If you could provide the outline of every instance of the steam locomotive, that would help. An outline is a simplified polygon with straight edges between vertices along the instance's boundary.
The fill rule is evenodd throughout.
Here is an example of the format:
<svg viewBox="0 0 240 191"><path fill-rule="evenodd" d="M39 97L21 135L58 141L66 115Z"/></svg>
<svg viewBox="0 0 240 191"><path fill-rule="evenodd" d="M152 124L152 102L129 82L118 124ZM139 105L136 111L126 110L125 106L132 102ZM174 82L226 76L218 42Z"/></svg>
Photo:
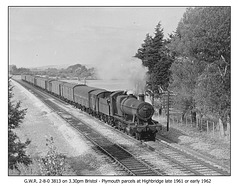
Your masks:
<svg viewBox="0 0 240 191"><path fill-rule="evenodd" d="M144 101L144 95L142 94L137 98L136 96L130 93L130 94L125 91L110 91L103 89L92 87L82 84L78 84L65 82L53 79L49 79L41 77L29 75L22 75L21 79L26 82L44 90L56 96L93 116L118 129L134 137L139 140L150 141L155 141L156 134L158 129L161 125L156 121L152 119L154 113L154 109L152 105Z"/></svg>

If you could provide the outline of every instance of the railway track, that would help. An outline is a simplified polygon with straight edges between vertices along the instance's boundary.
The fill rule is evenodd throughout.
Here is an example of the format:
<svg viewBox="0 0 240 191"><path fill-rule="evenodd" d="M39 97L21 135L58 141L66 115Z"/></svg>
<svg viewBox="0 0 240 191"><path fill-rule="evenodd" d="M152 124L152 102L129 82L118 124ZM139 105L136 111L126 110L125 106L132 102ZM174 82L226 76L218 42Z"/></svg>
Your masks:
<svg viewBox="0 0 240 191"><path fill-rule="evenodd" d="M145 162L138 159L124 148L112 142L94 130L82 121L74 116L70 113L63 109L55 103L53 102L51 96L49 99L49 95L26 83L19 80L15 80L19 83L28 90L29 90L33 93L44 103L52 110L55 112L63 119L80 132L91 142L95 145L97 149L104 153L117 163L120 167L130 175L139 176L155 176L164 175L164 174L156 170L149 165Z"/></svg>
<svg viewBox="0 0 240 191"><path fill-rule="evenodd" d="M157 140L155 144L157 144L157 146L149 146L153 149L163 157L167 159L165 160L171 161L174 165L174 167L182 171L187 175L202 176L208 175L215 176L229 176L230 174L229 170L222 167L217 164L216 164L211 161L206 160L206 158L203 158L199 156L194 155L186 151L181 149L181 147L175 147L160 141L161 140Z"/></svg>
<svg viewBox="0 0 240 191"><path fill-rule="evenodd" d="M130 149L126 149L122 146L118 144L115 144L107 139L91 128L85 123L77 118L73 115L62 108L52 101L56 97L48 98L53 95L47 95L39 90L32 89L31 85L17 81L29 90L30 87L37 97L38 97L61 117L79 131L89 140L96 145L97 149L108 156L114 161L126 172L130 175L147 176L169 175L147 160L141 157L137 157L130 153L134 153L134 151ZM214 162L198 155L196 155L183 149L179 146L174 146L165 142L158 140L154 143L143 143L143 145L147 146L146 148L151 150L151 154L159 158L164 162L166 162L176 169L182 172L182 175L202 176L206 175L217 176L229 176L230 174L229 170ZM66 104L66 103L59 99L58 99L61 103ZM123 132L124 137L130 137L125 135ZM136 142L138 140L132 139ZM100 123L104 124L103 122Z"/></svg>
<svg viewBox="0 0 240 191"><path fill-rule="evenodd" d="M202 155L198 154L195 153L195 152L183 149L181 146L172 145L158 139L157 139L155 143L153 142L146 142L142 143L146 148L147 149L151 151L153 156L158 157L160 157L163 162L166 162L174 166L172 167L181 171L183 175L190 176L230 176L230 170L226 167L221 165L215 161L208 158ZM150 166L154 167L155 166L150 163L143 158L141 159L150 165ZM124 132L118 131L121 133L126 136ZM136 142L138 140L132 139Z"/></svg>
<svg viewBox="0 0 240 191"><path fill-rule="evenodd" d="M169 144L167 139L163 137L160 138L162 139L157 138L155 143L153 142L144 142L142 143L143 147L145 145L148 150L156 152L155 156L159 156L163 159L162 160L172 164L173 167L183 172L184 175L192 175L197 176L195 175L202 176L208 175L215 176L230 176L230 170L228 167L221 164L215 160L205 156L190 149L183 148L182 146L175 144ZM125 133L119 130L115 130L117 131L123 135L123 136L128 137ZM144 161L154 168L154 165L153 165L144 159L142 158L143 162ZM133 141L137 141L137 140L131 137L130 137ZM110 127L103 122L99 122L105 125Z"/></svg>
<svg viewBox="0 0 240 191"><path fill-rule="evenodd" d="M160 135L158 135L156 139L156 140L166 144L176 149L186 153L189 155L194 156L194 157L199 158L205 161L208 161L208 163L213 164L218 167L225 170L226 171L230 172L230 168L229 165L223 164L223 162L220 162L212 157L213 156L206 154L201 153L203 152L196 151L192 149L186 147L170 140Z"/></svg>
<svg viewBox="0 0 240 191"><path fill-rule="evenodd" d="M147 149L156 153L155 156L159 156L163 159L162 160L172 164L173 167L183 172L184 175L203 176L207 175L216 176L230 176L230 169L227 167L221 164L215 160L209 158L192 150L184 148L182 146L175 144L170 144L157 138L155 142L143 142L142 144L146 146ZM120 131L118 131L124 135L126 134Z"/></svg>
<svg viewBox="0 0 240 191"><path fill-rule="evenodd" d="M155 153L155 157L159 156L161 157L163 161L165 161L169 163L175 168L183 172L184 175L192 175L197 176L195 175L202 176L208 175L215 176L229 176L230 174L230 170L228 167L221 164L215 160L205 156L190 149L183 148L182 146L175 144L170 144L166 142L166 138L161 137L163 138L159 139L157 138L155 143L153 142L144 142L142 143L143 147L146 146L146 148L152 152L153 150ZM129 138L133 140L133 141L137 141L137 140L133 138L128 136L123 132L119 130L116 130L124 136ZM153 165L144 159L140 158L154 168L158 169ZM101 124L110 127L103 122L100 122ZM160 139L165 139L163 140Z"/></svg>

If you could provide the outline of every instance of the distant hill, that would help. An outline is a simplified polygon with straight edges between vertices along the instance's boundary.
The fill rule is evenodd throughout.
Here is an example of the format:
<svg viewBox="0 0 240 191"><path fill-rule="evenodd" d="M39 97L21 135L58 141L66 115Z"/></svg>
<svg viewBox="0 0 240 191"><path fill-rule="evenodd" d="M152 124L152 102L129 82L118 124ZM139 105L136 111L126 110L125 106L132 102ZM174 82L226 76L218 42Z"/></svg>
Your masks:
<svg viewBox="0 0 240 191"><path fill-rule="evenodd" d="M86 66L80 64L77 64L69 66L66 70L65 68L66 73L69 73L67 74L71 73L72 76L77 77L80 79L81 78L95 78L95 69L93 68L86 68Z"/></svg>
<svg viewBox="0 0 240 191"><path fill-rule="evenodd" d="M35 67L30 69L26 69L30 71L26 71L22 69L21 70L20 72L24 72L29 74L45 76L51 77L64 78L72 79L71 78L83 79L87 78L88 79L96 79L95 70L95 68L87 68L86 66L79 64L75 64L73 65L50 65L39 67ZM14 66L11 66L11 71L18 71L17 70L17 68L14 70Z"/></svg>
<svg viewBox="0 0 240 191"><path fill-rule="evenodd" d="M38 67L32 67L29 69L34 70L44 70L50 68L62 69L63 68L64 69L70 66L72 64L66 64L64 65L50 65Z"/></svg>
<svg viewBox="0 0 240 191"><path fill-rule="evenodd" d="M82 71L86 71L87 69L84 65L78 64L74 64L76 65L72 65L66 68L68 69L65 70L69 71L74 72L78 69Z"/></svg>

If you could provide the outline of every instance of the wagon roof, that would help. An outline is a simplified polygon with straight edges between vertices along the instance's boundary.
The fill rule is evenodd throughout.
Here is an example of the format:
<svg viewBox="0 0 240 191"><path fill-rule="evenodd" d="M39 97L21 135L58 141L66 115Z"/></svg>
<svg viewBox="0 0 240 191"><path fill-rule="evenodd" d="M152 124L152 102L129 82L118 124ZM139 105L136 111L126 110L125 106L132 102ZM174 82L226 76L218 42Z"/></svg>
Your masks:
<svg viewBox="0 0 240 191"><path fill-rule="evenodd" d="M60 81L58 80L54 80L50 82L60 84L66 83L67 82Z"/></svg>
<svg viewBox="0 0 240 191"><path fill-rule="evenodd" d="M56 79L47 79L48 82L57 81Z"/></svg>
<svg viewBox="0 0 240 191"><path fill-rule="evenodd" d="M35 77L35 78L40 80L47 81L48 79L40 77Z"/></svg>
<svg viewBox="0 0 240 191"><path fill-rule="evenodd" d="M116 90L118 91L115 91L110 95L114 96L114 95L122 92L123 93L125 92L122 90Z"/></svg>
<svg viewBox="0 0 240 191"><path fill-rule="evenodd" d="M85 91L83 92L87 92L98 89L98 88L88 86L84 85L86 86L78 86L74 88L75 91L78 90L82 92Z"/></svg>
<svg viewBox="0 0 240 191"><path fill-rule="evenodd" d="M84 84L78 84L74 83L76 84L72 83L65 82L63 86L68 86L66 87L74 88L78 86L87 86Z"/></svg>
<svg viewBox="0 0 240 191"><path fill-rule="evenodd" d="M89 94L96 95L98 95L105 92L111 92L104 89L98 89L93 91Z"/></svg>

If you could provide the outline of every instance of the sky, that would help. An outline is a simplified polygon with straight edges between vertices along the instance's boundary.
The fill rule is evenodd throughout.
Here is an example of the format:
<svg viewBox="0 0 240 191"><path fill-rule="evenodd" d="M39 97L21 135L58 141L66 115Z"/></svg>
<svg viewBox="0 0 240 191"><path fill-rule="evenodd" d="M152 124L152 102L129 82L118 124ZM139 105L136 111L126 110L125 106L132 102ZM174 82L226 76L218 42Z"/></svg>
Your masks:
<svg viewBox="0 0 240 191"><path fill-rule="evenodd" d="M9 64L13 64L18 67L38 67L52 65L71 65L79 63L91 67L113 67L117 65L125 65L132 61L135 54L145 38L147 33L153 35L155 26L160 21L164 30L165 38L176 29L177 25L186 9L182 7L93 7L9 7Z"/></svg>

